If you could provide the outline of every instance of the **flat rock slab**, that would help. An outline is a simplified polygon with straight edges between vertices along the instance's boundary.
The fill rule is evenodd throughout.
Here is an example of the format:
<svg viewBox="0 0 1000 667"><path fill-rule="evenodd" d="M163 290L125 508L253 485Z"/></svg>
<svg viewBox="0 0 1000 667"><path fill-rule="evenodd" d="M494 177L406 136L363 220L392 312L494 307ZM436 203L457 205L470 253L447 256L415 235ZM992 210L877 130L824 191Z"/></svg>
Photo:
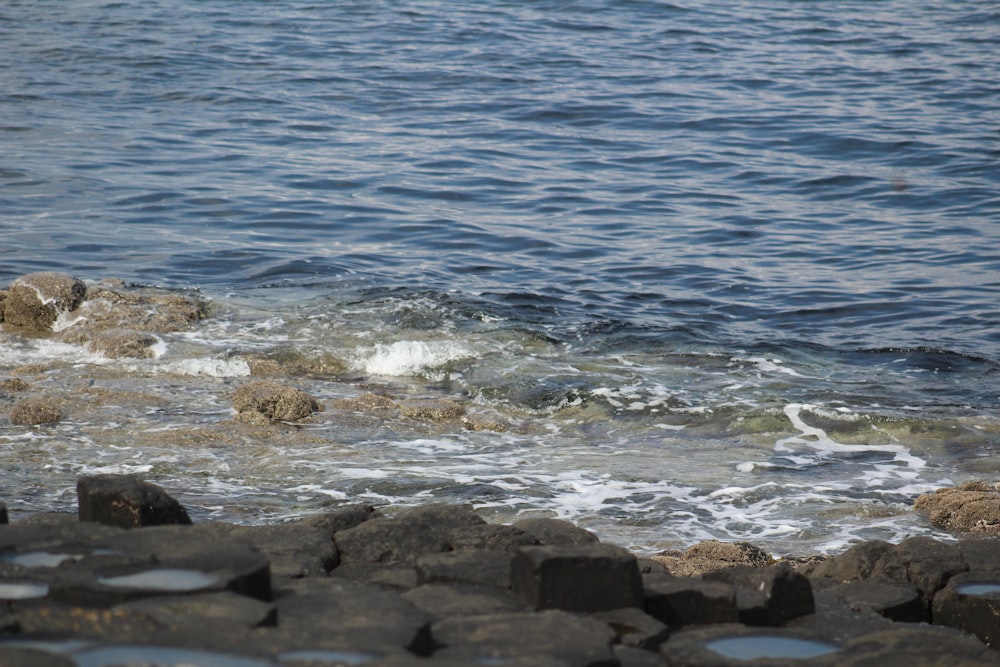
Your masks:
<svg viewBox="0 0 1000 667"><path fill-rule="evenodd" d="M996 648L1000 648L1000 576L971 572L954 576L943 589L937 593L933 601L933 610L932 614L935 623L962 629L974 634L987 645Z"/></svg>
<svg viewBox="0 0 1000 667"><path fill-rule="evenodd" d="M165 626L182 627L193 626L204 632L221 632L228 626L243 628L252 628L277 625L277 609L273 604L227 591L214 593L143 598L113 607L113 611L132 612L146 616Z"/></svg>
<svg viewBox="0 0 1000 667"><path fill-rule="evenodd" d="M415 564L420 555L452 551L456 541L461 541L461 532L470 527L475 531L486 522L467 507L435 504L411 509L391 518L385 517L373 518L353 528L337 532L334 537L342 563L361 562Z"/></svg>
<svg viewBox="0 0 1000 667"><path fill-rule="evenodd" d="M506 550L494 551L476 549L427 554L419 557L416 562L417 583L421 585L433 583L458 583L475 584L507 589L511 588L511 566L514 556Z"/></svg>
<svg viewBox="0 0 1000 667"><path fill-rule="evenodd" d="M538 609L560 609L577 612L594 612L627 607L643 607L642 581L635 556L623 549L614 545L598 543L581 543L564 545L523 547L516 552L511 567L512 589Z"/></svg>
<svg viewBox="0 0 1000 667"><path fill-rule="evenodd" d="M631 607L595 613L591 617L607 624L617 635L617 643L649 651L655 651L670 637L670 630L666 625L637 608Z"/></svg>
<svg viewBox="0 0 1000 667"><path fill-rule="evenodd" d="M611 647L617 635L605 623L559 610L548 610L534 613L501 614L449 619L434 624L430 631L438 648L433 658L464 659L470 664L506 664L505 659L528 658L539 656L549 656L574 667L618 667L618 661Z"/></svg>
<svg viewBox="0 0 1000 667"><path fill-rule="evenodd" d="M738 620L746 625L765 626L780 626L792 619L814 613L815 607L811 584L808 578L788 568L777 566L759 568L738 566L706 573L701 577L707 581L720 581L730 584L737 589Z"/></svg>
<svg viewBox="0 0 1000 667"><path fill-rule="evenodd" d="M557 545L591 543L600 541L595 534L567 521L553 518L532 518L519 520L513 524L514 527L533 536L541 545Z"/></svg>
<svg viewBox="0 0 1000 667"><path fill-rule="evenodd" d="M736 622L738 618L737 595L735 587L728 583L716 581L707 581L691 577L674 577L670 575L652 574L643 576L644 596L644 606L646 613L670 627L681 626Z"/></svg>
<svg viewBox="0 0 1000 667"><path fill-rule="evenodd" d="M412 603L438 621L447 618L501 613L528 612L534 609L521 598L506 590L483 585L456 583L432 583L419 586L402 594L402 598Z"/></svg>
<svg viewBox="0 0 1000 667"><path fill-rule="evenodd" d="M229 591L266 601L271 599L271 581L268 561L252 546L240 540L219 537L206 530L183 526L164 526L130 530L97 540L93 554L60 568L52 577L49 598L84 607L108 607L137 599L154 596Z"/></svg>
<svg viewBox="0 0 1000 667"><path fill-rule="evenodd" d="M827 588L829 592L846 600L856 609L869 609L892 621L917 623L930 621L928 605L917 588L909 583L874 580L864 580L837 585Z"/></svg>
<svg viewBox="0 0 1000 667"><path fill-rule="evenodd" d="M348 645L360 648L392 648L399 651L406 650L423 655L429 654L432 648L428 631L433 616L394 591L377 585L325 578L290 581L278 591L275 602L282 631L304 645L319 646L334 644L337 648Z"/></svg>

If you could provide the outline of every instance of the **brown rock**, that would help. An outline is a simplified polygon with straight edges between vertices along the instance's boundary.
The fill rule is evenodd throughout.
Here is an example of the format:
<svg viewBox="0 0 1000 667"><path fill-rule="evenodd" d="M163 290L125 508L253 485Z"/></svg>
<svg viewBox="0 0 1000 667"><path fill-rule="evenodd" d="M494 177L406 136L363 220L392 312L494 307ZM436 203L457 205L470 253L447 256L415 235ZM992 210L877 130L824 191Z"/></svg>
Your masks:
<svg viewBox="0 0 1000 667"><path fill-rule="evenodd" d="M34 425L58 422L63 416L61 411L53 401L42 398L26 398L15 404L10 413L11 422L22 425Z"/></svg>
<svg viewBox="0 0 1000 667"><path fill-rule="evenodd" d="M674 576L697 576L715 570L739 566L766 567L774 564L774 560L763 550L746 542L734 543L727 543L716 541L707 541L694 545L681 554L667 553L652 556L651 559L665 565Z"/></svg>
<svg viewBox="0 0 1000 667"><path fill-rule="evenodd" d="M258 424L262 415L269 421L301 421L319 409L316 399L304 391L272 382L262 381L248 382L239 387L234 394L233 404L239 415L240 420Z"/></svg>
<svg viewBox="0 0 1000 667"><path fill-rule="evenodd" d="M15 393L27 391L30 387L28 383L22 379L18 378L10 378L0 381L0 392L11 393Z"/></svg>
<svg viewBox="0 0 1000 667"><path fill-rule="evenodd" d="M950 488L940 489L932 493L920 496L913 505L916 510L927 513L932 524L946 530L985 535L1000 535L1000 484L977 481Z"/></svg>
<svg viewBox="0 0 1000 667"><path fill-rule="evenodd" d="M11 284L4 302L4 319L9 324L36 330L50 330L60 314L76 309L83 300L86 293L86 287L83 282L69 275L53 272L39 272L25 275L17 279Z"/></svg>
<svg viewBox="0 0 1000 667"><path fill-rule="evenodd" d="M89 350L109 358L151 358L155 356L153 347L159 341L156 337L148 333L124 329L116 329L98 333L91 341L88 346Z"/></svg>

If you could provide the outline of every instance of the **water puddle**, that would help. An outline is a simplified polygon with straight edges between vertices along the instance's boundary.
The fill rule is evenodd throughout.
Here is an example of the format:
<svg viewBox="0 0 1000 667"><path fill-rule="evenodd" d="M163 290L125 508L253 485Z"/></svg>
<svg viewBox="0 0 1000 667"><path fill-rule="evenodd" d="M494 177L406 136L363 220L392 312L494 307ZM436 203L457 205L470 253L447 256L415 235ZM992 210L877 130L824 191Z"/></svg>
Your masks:
<svg viewBox="0 0 1000 667"><path fill-rule="evenodd" d="M149 570L126 575L99 578L99 583L108 586L126 588L136 588L163 591L184 592L199 590L216 584L219 580L218 576L195 570L164 568L166 569Z"/></svg>
<svg viewBox="0 0 1000 667"><path fill-rule="evenodd" d="M76 653L71 656L79 667L118 667L124 665L131 667L190 667L194 665L201 667L275 667L276 663L269 660L188 649L130 646L96 648Z"/></svg>
<svg viewBox="0 0 1000 667"><path fill-rule="evenodd" d="M48 594L49 588L48 584L40 582L24 581L2 581L0 584L0 600L19 600L32 599L44 597Z"/></svg>
<svg viewBox="0 0 1000 667"><path fill-rule="evenodd" d="M958 585L954 588L955 592L963 595L976 596L981 596L993 594L1000 594L1000 583L980 582L971 582Z"/></svg>
<svg viewBox="0 0 1000 667"><path fill-rule="evenodd" d="M823 641L775 636L750 636L726 638L712 641L706 645L711 651L728 658L739 660L778 659L806 659L834 653L840 650L837 645Z"/></svg>
<svg viewBox="0 0 1000 667"><path fill-rule="evenodd" d="M370 663L380 657L373 654L355 651L341 650L304 650L279 654L278 659L283 663L295 665L298 661L311 664L320 663L327 663L331 665L359 665Z"/></svg>

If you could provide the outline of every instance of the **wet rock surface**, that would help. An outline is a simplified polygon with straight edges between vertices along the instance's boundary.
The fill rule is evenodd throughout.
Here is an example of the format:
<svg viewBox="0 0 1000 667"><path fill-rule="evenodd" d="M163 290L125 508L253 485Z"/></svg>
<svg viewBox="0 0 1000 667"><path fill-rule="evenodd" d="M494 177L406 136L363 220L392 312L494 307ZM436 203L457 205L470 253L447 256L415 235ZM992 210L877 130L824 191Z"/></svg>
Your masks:
<svg viewBox="0 0 1000 667"><path fill-rule="evenodd" d="M78 483L79 515L47 513L0 526L0 664L52 666L79 664L220 664L252 667L318 665L457 665L490 664L551 666L740 665L994 665L1000 662L1000 539L971 537L952 544L917 537L898 544L868 541L822 562L793 566L760 559L757 568L730 558L723 567L694 576L678 575L660 560L641 559L564 521L532 520L509 525L489 525L467 506L435 505L397 510L348 505L281 525L249 526L214 522L153 525L141 516L143 492L165 507L177 502L162 488L131 476L93 476ZM131 507L125 514L138 521L80 521L97 508ZM703 551L719 552L719 543L705 543Z"/></svg>
<svg viewBox="0 0 1000 667"><path fill-rule="evenodd" d="M242 385L234 392L233 405L239 420L250 424L265 423L276 421L302 421L320 408L315 398L301 390L275 382L265 381L253 381Z"/></svg>
<svg viewBox="0 0 1000 667"><path fill-rule="evenodd" d="M916 510L927 513L932 524L950 531L958 531L976 534L1000 536L1000 484L977 481L955 487L942 489L919 497L913 505Z"/></svg>

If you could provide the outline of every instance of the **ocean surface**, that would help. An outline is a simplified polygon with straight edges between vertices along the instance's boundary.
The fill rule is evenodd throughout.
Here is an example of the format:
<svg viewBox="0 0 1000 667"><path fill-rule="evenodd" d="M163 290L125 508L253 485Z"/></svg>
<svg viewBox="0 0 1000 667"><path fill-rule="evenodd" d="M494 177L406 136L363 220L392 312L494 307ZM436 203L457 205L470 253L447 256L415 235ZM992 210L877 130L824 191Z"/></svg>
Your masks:
<svg viewBox="0 0 1000 667"><path fill-rule="evenodd" d="M746 540L780 553L836 552L859 540L941 534L910 508L918 494L1000 474L1000 6L991 2L541 0L464 3L447 1L7 0L0 7L0 287L28 272L53 271L201 294L212 315L190 331L164 336L155 360L111 360L41 337L0 329L0 380L34 364L34 390L75 392L80 386L158 398L70 413L55 426L20 427L0 413L0 498L14 515L73 508L77 474L134 471L166 487L200 519L274 522L352 501L396 506L439 501L472 503L490 521L553 515L576 521L609 540L649 553L709 539ZM481 431L394 419L347 419L332 409L267 436L228 437L232 389L249 379L248 355L317 361L287 381L327 402L377 392L398 400L452 400L507 427Z"/></svg>

